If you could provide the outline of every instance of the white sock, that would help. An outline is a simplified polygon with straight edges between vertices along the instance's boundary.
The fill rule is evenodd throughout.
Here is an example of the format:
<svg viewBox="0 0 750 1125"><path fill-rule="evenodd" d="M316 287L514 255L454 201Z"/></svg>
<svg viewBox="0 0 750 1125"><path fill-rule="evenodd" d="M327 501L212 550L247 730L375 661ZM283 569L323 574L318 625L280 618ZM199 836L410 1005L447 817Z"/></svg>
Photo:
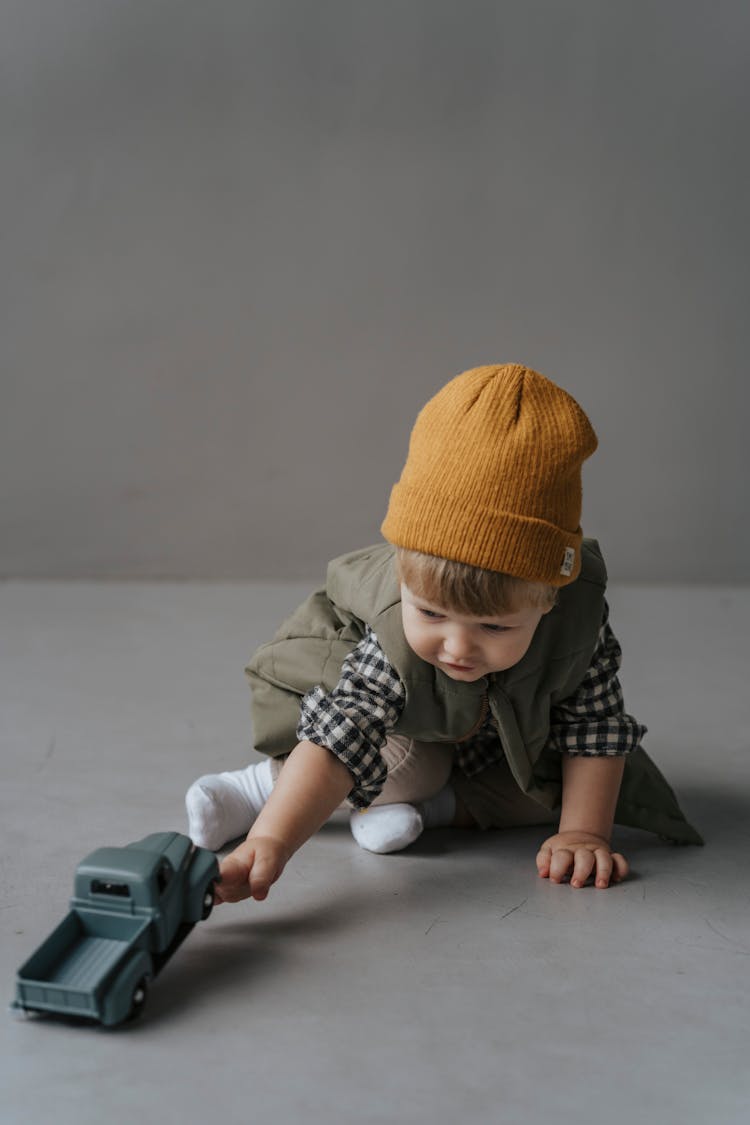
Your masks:
<svg viewBox="0 0 750 1125"><path fill-rule="evenodd" d="M386 854L404 849L414 842L421 834L424 828L443 827L451 824L455 815L456 801L453 789L446 785L436 796L417 805L398 803L371 807L363 812L352 812L350 819L351 833L361 848L380 854Z"/></svg>
<svg viewBox="0 0 750 1125"><path fill-rule="evenodd" d="M217 851L228 841L245 834L253 824L272 791L274 783L271 772L271 758L241 770L205 775L199 778L190 786L185 799L188 816L190 837L196 845Z"/></svg>
<svg viewBox="0 0 750 1125"><path fill-rule="evenodd" d="M422 817L416 806L404 803L396 803L371 807L363 811L356 811L351 814L350 823L351 832L359 846L366 850L381 854L402 850L415 841L421 834L424 828Z"/></svg>

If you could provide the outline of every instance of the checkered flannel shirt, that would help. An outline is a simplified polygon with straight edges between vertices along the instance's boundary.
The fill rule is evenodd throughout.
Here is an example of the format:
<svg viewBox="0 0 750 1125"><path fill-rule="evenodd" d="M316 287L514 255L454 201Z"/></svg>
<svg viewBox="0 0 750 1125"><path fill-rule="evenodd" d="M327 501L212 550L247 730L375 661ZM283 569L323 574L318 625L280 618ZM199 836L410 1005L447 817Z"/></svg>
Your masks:
<svg viewBox="0 0 750 1125"><path fill-rule="evenodd" d="M388 775L381 750L400 716L406 699L404 686L384 653L374 632L368 628L364 637L343 662L339 684L328 694L318 685L303 698L296 737L326 747L345 763L356 781L349 798L354 807L366 809L379 794ZM575 694L552 707L548 746L562 753L580 756L620 756L630 753L640 742L647 729L624 711L623 697L617 674L621 661L621 648L608 623L608 608L605 601L602 623L590 666ZM497 729L489 713L483 726L471 739L455 744L455 765L471 777L502 759L503 749Z"/></svg>

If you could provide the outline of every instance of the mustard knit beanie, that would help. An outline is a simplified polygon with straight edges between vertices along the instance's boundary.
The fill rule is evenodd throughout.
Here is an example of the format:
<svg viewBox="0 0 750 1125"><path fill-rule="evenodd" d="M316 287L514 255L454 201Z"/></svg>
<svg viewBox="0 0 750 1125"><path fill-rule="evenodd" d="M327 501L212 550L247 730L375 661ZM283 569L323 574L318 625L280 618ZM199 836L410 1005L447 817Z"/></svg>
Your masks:
<svg viewBox="0 0 750 1125"><path fill-rule="evenodd" d="M399 482L393 487L382 533L392 544L559 587L574 581L581 569L581 463L597 449L597 439L587 416L569 394L535 371L519 364L477 367L454 378L427 403L418 416L411 435L408 456Z"/></svg>

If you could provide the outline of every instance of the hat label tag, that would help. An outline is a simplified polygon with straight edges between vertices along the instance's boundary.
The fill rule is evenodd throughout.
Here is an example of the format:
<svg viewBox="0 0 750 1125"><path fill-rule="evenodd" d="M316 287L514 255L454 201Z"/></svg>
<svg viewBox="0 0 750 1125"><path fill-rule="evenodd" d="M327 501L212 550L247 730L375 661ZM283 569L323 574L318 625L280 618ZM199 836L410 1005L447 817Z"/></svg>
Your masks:
<svg viewBox="0 0 750 1125"><path fill-rule="evenodd" d="M572 574L576 556L576 552L574 548L567 547L565 550L564 557L560 572L561 575L568 577Z"/></svg>

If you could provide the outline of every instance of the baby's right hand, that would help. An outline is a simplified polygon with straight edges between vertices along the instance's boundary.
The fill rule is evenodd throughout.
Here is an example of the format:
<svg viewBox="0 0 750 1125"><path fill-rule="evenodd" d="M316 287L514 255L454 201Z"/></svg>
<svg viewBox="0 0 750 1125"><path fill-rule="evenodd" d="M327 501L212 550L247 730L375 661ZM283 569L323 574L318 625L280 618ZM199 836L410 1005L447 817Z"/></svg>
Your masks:
<svg viewBox="0 0 750 1125"><path fill-rule="evenodd" d="M236 902L251 897L259 901L266 899L270 887L280 876L292 853L287 846L275 838L259 836L248 838L220 862L220 881L215 888L215 903Z"/></svg>

